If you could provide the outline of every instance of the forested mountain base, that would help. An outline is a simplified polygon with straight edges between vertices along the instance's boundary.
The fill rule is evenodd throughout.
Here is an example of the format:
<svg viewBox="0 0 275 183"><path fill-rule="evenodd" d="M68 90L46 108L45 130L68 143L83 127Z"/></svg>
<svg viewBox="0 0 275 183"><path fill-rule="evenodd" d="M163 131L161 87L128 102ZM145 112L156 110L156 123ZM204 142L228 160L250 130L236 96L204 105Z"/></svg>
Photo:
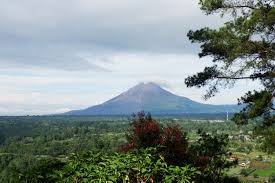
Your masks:
<svg viewBox="0 0 275 183"><path fill-rule="evenodd" d="M203 176L211 176L211 167L216 166L216 163L227 162L230 152L239 158L239 164L248 159L256 166L254 162L263 163L268 160L271 167L275 160L273 156L257 152L266 145L258 138L253 139L252 131L254 127L250 125L240 128L231 122L218 122L206 120L198 120L175 117L162 117L147 123L144 115L145 126L139 126L140 122L139 118L115 117L43 117L0 117L0 137L1 141L0 152L0 182L109 182L135 182L139 181L156 182L184 182L191 181L200 182L199 177ZM239 176L241 170L238 165L229 169L222 167L220 177L223 181L227 180L227 172L234 177ZM211 154L211 148L217 150L217 144L212 147L215 136L224 137L224 141L216 141L216 143L225 143L222 149L222 153L218 155ZM150 137L148 143L142 137L145 131ZM272 173L268 173L269 168L257 170L266 170L265 178L271 177ZM257 154L262 155L262 161L257 161ZM221 134L228 134L229 141ZM209 154L216 158L208 158ZM136 126L132 126L135 120ZM209 160L215 159L215 163ZM207 152L206 143L209 147ZM248 136L251 140L247 141ZM205 177L201 180L207 180Z"/></svg>

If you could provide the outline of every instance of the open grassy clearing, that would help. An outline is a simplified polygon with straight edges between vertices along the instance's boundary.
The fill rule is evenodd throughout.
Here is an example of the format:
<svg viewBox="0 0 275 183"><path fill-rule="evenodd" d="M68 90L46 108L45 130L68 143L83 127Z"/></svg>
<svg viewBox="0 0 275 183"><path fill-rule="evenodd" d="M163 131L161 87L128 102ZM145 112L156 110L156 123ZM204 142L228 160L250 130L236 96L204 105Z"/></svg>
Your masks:
<svg viewBox="0 0 275 183"><path fill-rule="evenodd" d="M275 174L275 162L272 166L266 169L256 169L256 171L254 173L260 176L267 177L272 176L270 175Z"/></svg>

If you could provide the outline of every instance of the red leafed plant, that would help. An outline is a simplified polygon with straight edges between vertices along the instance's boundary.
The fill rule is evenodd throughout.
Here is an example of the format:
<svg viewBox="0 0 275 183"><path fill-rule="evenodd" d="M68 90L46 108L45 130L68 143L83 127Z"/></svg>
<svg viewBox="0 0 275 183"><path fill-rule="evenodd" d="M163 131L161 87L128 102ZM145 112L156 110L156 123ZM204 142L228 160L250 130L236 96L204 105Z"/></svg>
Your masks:
<svg viewBox="0 0 275 183"><path fill-rule="evenodd" d="M163 148L160 149L160 152L164 157L167 163L175 165L181 165L185 162L188 143L187 141L186 134L182 132L182 130L179 126L175 125L170 125L167 127L162 129L157 121L153 119L149 113L146 116L144 112L141 112L136 115L133 115L130 131L128 135L128 139L129 143L121 147L121 150L126 152L132 149L137 149L142 148L162 146Z"/></svg>
<svg viewBox="0 0 275 183"><path fill-rule="evenodd" d="M144 112L140 112L136 115L133 115L132 124L132 128L128 137L129 137L130 145L131 143L133 147L140 148L154 147L160 144L159 143L159 142L161 134L161 129L159 123L155 120L153 119L149 113L146 116Z"/></svg>
<svg viewBox="0 0 275 183"><path fill-rule="evenodd" d="M160 144L164 146L163 154L166 160L169 164L178 165L180 165L184 163L187 157L186 158L188 143L186 136L186 133L183 133L181 128L177 125L169 125L168 127L164 128L161 137Z"/></svg>
<svg viewBox="0 0 275 183"><path fill-rule="evenodd" d="M162 131L160 126L158 122L151 117L150 113L146 114L143 111L136 114L133 114L131 121L132 121L131 126L127 135L127 138L129 143L124 145L120 147L120 150L126 152L133 149L145 148L158 146L160 143L161 131Z"/></svg>
<svg viewBox="0 0 275 183"><path fill-rule="evenodd" d="M178 125L171 124L164 128L163 129L156 120L152 118L150 114L145 115L144 111L137 114L138 115L133 115L131 126L128 136L128 144L121 147L122 151L126 152L133 149L141 149L151 147L156 147L158 155L160 155L168 165L183 166L188 164L197 168L201 171L201 175L196 177L198 183L202 180L206 180L206 182L221 182L224 174L224 170L232 166L232 162L227 162L225 156L228 152L227 148L228 140L227 135L221 134L208 134L202 131L198 131L200 138L189 145L188 143L187 136Z"/></svg>

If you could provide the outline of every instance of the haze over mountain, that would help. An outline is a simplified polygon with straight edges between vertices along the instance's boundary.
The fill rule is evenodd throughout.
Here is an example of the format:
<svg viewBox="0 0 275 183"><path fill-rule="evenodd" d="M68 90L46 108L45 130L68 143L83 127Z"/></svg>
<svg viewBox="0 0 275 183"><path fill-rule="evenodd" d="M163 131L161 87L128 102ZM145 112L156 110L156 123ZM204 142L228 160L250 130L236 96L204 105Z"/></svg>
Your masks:
<svg viewBox="0 0 275 183"><path fill-rule="evenodd" d="M163 114L177 115L189 113L218 113L229 112L231 113L239 111L241 107L237 105L217 105L203 104L192 100L188 98L176 95L162 88L158 85L154 83L151 82L147 83L141 83L131 88L125 92L99 105L93 106L82 110L78 110L70 111L63 114L68 115L128 115L143 110L150 113L154 114L158 114L165 115Z"/></svg>

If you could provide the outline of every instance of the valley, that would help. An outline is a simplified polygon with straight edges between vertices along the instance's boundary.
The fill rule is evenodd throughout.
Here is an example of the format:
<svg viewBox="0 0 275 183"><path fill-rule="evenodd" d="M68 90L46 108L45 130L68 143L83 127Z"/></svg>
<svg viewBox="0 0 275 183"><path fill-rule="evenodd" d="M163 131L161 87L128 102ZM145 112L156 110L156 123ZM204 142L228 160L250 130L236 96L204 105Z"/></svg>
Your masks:
<svg viewBox="0 0 275 183"><path fill-rule="evenodd" d="M121 146L127 142L126 134L129 129L131 122L129 116L42 116L30 117L0 117L0 137L1 141L0 150L0 172L1 182L5 182L11 179L17 173L35 177L39 176L46 176L41 171L51 165L55 167L62 166L73 153L82 154L87 152L108 154L110 155L118 151ZM237 158L238 162L235 166L226 171L229 176L237 177L245 182L248 181L261 182L270 179L274 172L275 160L275 156L262 152L262 140L253 136L254 125L252 124L240 128L232 122L215 122L215 120L222 120L222 118L214 119L208 116L200 116L189 118L178 116L160 116L156 118L163 127L169 124L178 124L187 134L188 140L190 144L196 141L199 137L196 131L200 130L212 134L228 134L230 139L228 153L231 153L227 157L229 162L233 158Z"/></svg>

